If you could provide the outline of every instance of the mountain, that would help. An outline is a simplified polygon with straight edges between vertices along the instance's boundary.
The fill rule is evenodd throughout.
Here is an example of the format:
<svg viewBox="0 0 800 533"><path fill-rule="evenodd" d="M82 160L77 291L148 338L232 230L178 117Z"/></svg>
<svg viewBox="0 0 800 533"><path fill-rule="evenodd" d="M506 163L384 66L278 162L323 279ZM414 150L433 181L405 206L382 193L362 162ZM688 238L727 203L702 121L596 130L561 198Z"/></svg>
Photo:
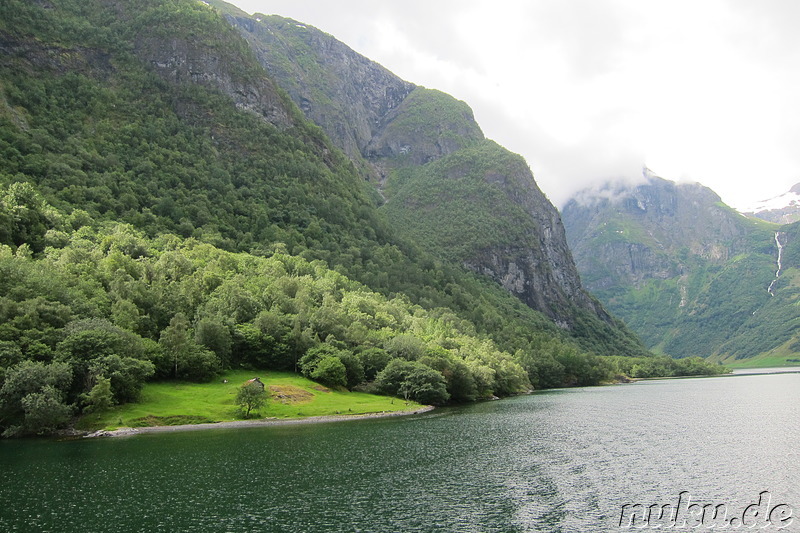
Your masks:
<svg viewBox="0 0 800 533"><path fill-rule="evenodd" d="M408 83L320 30L290 19L259 14L247 16L221 2L214 2L248 41L267 71L309 117L375 182L385 205L381 208L391 226L401 235L411 240L432 255L494 280L530 307L547 315L562 327L584 337L582 331L595 330L613 336L623 326L609 315L583 288L568 247L559 213L540 191L524 159L485 138L468 105L444 93Z"/></svg>
<svg viewBox="0 0 800 533"><path fill-rule="evenodd" d="M662 179L646 170L640 184L611 183L576 194L565 206L562 214L577 265L585 284L612 312L623 319L654 350L677 357L697 355L711 356L713 360L739 361L770 356L776 364L795 358L798 349L796 331L798 292L794 285L797 274L796 225L780 226L745 217L724 204L715 192L699 184L677 183Z"/></svg>
<svg viewBox="0 0 800 533"><path fill-rule="evenodd" d="M307 101L308 111L336 103L342 113L377 113L381 119L352 135L360 150L350 155L304 113L277 76L267 71L252 44L211 6L191 0L6 0L0 4L0 429L8 434L37 432L59 427L72 414L135 399L146 379L209 379L222 368L297 369L343 387L370 387L372 382L400 385L413 374L420 391L433 386L437 398L461 401L537 388L600 383L645 367L649 375L715 371L706 365L672 363L648 353L639 340L582 290L556 212L541 194L523 160L484 138L467 105L439 92L401 83L410 92L387 96L385 86L366 83L356 92L368 100L370 86L385 100L357 112L320 92ZM445 190L422 218L461 217L446 222L460 231L441 243L428 238L428 230L399 222L412 211L420 190L444 191L443 185L476 207L448 203ZM395 84L393 76L366 62L363 68ZM290 63L290 72L306 71L296 66L311 56L299 53ZM491 228L492 240L465 240ZM530 287L543 291L531 307L521 295L537 295ZM493 210L502 218L499 224L485 220Z"/></svg>
<svg viewBox="0 0 800 533"><path fill-rule="evenodd" d="M739 209L743 214L771 222L782 224L787 224L800 221L800 183L794 185L789 191L785 193L770 199L760 201L753 205L745 208Z"/></svg>

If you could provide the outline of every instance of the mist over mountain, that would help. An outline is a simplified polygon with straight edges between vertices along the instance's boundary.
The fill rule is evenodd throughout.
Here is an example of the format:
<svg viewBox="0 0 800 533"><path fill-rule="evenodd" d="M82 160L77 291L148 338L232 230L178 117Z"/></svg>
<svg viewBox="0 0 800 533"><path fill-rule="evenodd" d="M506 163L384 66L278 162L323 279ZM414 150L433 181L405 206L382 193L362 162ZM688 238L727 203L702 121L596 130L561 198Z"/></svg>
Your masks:
<svg viewBox="0 0 800 533"><path fill-rule="evenodd" d="M795 225L781 226L746 217L724 204L715 192L698 184L677 183L662 179L645 171L646 182L638 185L614 184L581 192L564 207L563 214L568 238L584 283L611 311L622 318L654 350L678 357L698 355L724 360L772 357L777 364L796 358L798 347L794 323L798 316L797 310Z"/></svg>

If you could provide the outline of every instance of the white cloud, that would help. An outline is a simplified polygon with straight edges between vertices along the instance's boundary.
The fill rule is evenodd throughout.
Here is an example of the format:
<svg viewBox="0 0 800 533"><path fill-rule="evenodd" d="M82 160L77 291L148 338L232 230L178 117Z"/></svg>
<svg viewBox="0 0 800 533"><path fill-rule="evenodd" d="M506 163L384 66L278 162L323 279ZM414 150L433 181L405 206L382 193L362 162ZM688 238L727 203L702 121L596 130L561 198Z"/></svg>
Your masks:
<svg viewBox="0 0 800 533"><path fill-rule="evenodd" d="M404 2L284 0L235 0L246 11L289 16L330 33L408 81L445 91L470 104L485 134L528 159L541 188L558 206L579 188L606 178L636 178L645 164L667 179L690 179L711 187L733 206L782 193L800 179L800 120L800 105L793 93L800 82L800 38L794 26L800 15L800 4L792 0L704 0L639 1L635 0L536 0L529 2L474 0L408 0Z"/></svg>

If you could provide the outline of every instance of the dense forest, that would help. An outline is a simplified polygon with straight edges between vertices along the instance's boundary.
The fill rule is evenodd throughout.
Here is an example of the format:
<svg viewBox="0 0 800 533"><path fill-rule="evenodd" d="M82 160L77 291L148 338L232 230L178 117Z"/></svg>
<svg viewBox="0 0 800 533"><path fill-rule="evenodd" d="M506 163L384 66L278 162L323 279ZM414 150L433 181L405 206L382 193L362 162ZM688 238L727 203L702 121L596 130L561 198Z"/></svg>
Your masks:
<svg viewBox="0 0 800 533"><path fill-rule="evenodd" d="M600 327L597 320L576 312L574 330L565 331L500 288L496 283L463 270L396 235L376 207L375 192L352 163L279 89L272 89L247 46L214 9L190 0L155 1L8 0L0 4L0 401L0 430L6 435L44 433L63 426L80 413L135 400L145 381L155 379L209 380L223 368L289 369L333 387L361 388L436 403L508 395L535 388L598 383L615 377L704 373L716 370L701 362L652 358L627 332ZM178 39L197 56L213 57L218 70L193 77L167 76L145 58ZM274 115L267 116L223 88L258 86L259 102L269 100Z"/></svg>

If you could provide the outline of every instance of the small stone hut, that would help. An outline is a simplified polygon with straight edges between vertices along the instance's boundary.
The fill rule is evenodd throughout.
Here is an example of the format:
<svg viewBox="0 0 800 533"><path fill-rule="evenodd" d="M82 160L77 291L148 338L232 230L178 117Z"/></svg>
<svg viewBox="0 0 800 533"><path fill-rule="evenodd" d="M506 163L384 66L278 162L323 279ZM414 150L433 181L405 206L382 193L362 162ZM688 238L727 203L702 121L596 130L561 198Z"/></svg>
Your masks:
<svg viewBox="0 0 800 533"><path fill-rule="evenodd" d="M265 384L257 377L255 377L243 383L243 387L253 384L257 385L261 390L265 390Z"/></svg>

